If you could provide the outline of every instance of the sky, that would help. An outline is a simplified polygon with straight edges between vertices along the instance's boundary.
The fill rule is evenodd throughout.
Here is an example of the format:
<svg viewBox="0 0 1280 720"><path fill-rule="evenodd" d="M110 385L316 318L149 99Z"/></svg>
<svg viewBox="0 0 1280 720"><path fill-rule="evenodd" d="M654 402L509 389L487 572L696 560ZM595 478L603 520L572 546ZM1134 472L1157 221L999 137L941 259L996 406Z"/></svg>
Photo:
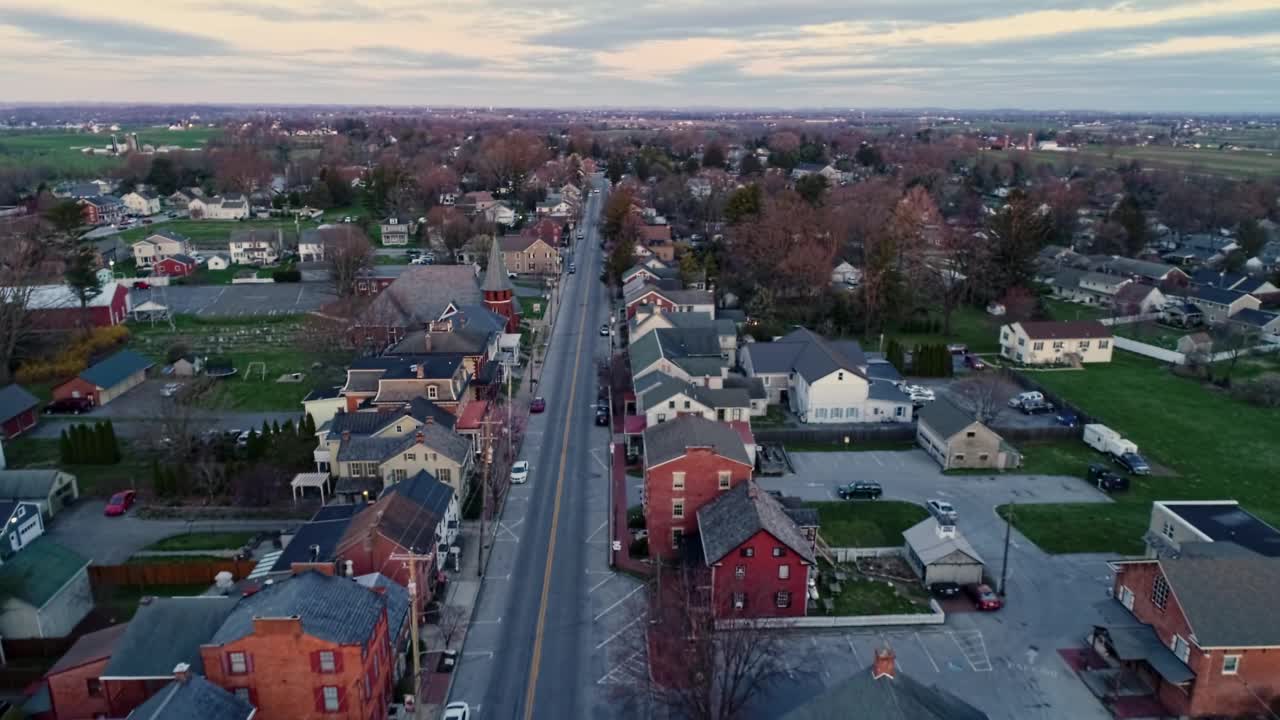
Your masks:
<svg viewBox="0 0 1280 720"><path fill-rule="evenodd" d="M1148 112L1280 112L1280 0L858 0L675 1L515 0L116 0L108 4L84 0L0 1L0 100L35 102L285 103L577 107L871 108L900 107L1079 109Z"/></svg>

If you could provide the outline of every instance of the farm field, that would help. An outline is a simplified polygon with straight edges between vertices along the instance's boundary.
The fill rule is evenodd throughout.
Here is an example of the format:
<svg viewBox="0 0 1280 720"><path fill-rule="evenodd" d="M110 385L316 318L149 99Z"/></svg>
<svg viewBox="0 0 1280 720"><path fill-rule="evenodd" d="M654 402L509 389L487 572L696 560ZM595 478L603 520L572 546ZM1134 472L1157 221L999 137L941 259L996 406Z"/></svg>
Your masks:
<svg viewBox="0 0 1280 720"><path fill-rule="evenodd" d="M1115 148L1114 157L1109 157L1110 149L1090 146L1073 153L1038 151L1031 153L1036 162L1049 162L1069 165L1084 161L1102 165L1113 165L1120 162L1136 160L1149 167L1189 171L1228 177L1269 176L1280 174L1280 151L1252 150L1231 151L1206 148L1197 149L1193 148L1158 146L1136 147L1125 146Z"/></svg>
<svg viewBox="0 0 1280 720"><path fill-rule="evenodd" d="M29 165L50 167L58 174L65 177L95 173L119 166L125 161L123 157L85 155L78 149L87 146L107 146L110 142L110 132L96 134L64 131L41 131L37 132L0 132L0 165ZM163 128L136 128L140 144L173 145L194 149L201 147L212 137L221 134L221 128L200 128L174 132Z"/></svg>

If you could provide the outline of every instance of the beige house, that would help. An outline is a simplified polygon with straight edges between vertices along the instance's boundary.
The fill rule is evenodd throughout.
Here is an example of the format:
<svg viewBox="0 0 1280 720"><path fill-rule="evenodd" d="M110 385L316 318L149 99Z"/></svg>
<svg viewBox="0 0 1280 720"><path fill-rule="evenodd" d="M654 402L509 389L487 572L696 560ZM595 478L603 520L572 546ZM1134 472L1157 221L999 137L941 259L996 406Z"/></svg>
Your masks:
<svg viewBox="0 0 1280 720"><path fill-rule="evenodd" d="M1198 500L1194 501L1153 501L1148 529L1143 538L1146 548L1145 556L1149 558L1178 557L1182 552L1182 546L1187 543L1231 542L1262 555L1273 555L1275 547L1280 547L1280 531L1241 507L1236 500Z"/></svg>
<svg viewBox="0 0 1280 720"><path fill-rule="evenodd" d="M37 504L44 518L51 518L64 508L70 505L79 497L77 480L74 475L55 469L17 469L13 470L0 470L0 498Z"/></svg>
<svg viewBox="0 0 1280 720"><path fill-rule="evenodd" d="M962 409L945 396L926 405L919 413L916 442L945 470L956 469L1009 469L1021 465L1021 455L1000 436L974 417L973 413Z"/></svg>
<svg viewBox="0 0 1280 720"><path fill-rule="evenodd" d="M240 230L232 232L229 243L229 252L232 264L245 265L271 265L278 262L283 245L283 234L280 229L260 229Z"/></svg>
<svg viewBox="0 0 1280 720"><path fill-rule="evenodd" d="M166 230L162 230L151 234L131 247L136 265L140 268L150 268L157 262L178 255L191 255L193 251L191 241L185 236Z"/></svg>
<svg viewBox="0 0 1280 720"><path fill-rule="evenodd" d="M346 494L355 489L368 489L373 494L424 469L442 482L451 486L460 497L465 497L469 488L469 476L474 457L474 449L471 440L455 432L449 425L452 418L442 411L423 408L398 413L372 412L338 413L318 432L319 440L316 455L318 470L327 470L339 480L335 485L335 493Z"/></svg>
<svg viewBox="0 0 1280 720"><path fill-rule="evenodd" d="M502 250L504 263L510 271L523 274L541 274L545 275L560 274L560 256L559 251L539 238L517 235L515 236L503 236L498 239Z"/></svg>
<svg viewBox="0 0 1280 720"><path fill-rule="evenodd" d="M1003 325L1000 332L1001 355L1010 360L1029 365L1066 364L1073 363L1106 363L1111 361L1113 332L1109 328L1096 321L1030 321Z"/></svg>

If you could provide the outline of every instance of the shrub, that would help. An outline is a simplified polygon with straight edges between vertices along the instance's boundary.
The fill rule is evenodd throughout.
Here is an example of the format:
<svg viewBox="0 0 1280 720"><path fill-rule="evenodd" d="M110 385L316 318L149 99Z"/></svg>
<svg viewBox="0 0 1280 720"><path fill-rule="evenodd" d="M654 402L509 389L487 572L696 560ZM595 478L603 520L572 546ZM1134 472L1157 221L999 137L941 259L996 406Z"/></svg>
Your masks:
<svg viewBox="0 0 1280 720"><path fill-rule="evenodd" d="M273 271L271 276L274 282L279 283L296 283L301 281L301 272L295 269L288 270L279 270Z"/></svg>
<svg viewBox="0 0 1280 720"><path fill-rule="evenodd" d="M628 509L628 528L634 530L646 529L646 522L642 507L638 506L634 506Z"/></svg>
<svg viewBox="0 0 1280 720"><path fill-rule="evenodd" d="M629 553L632 558L647 558L649 555L648 538L646 537L633 540L629 546Z"/></svg>
<svg viewBox="0 0 1280 720"><path fill-rule="evenodd" d="M73 335L69 343L53 359L45 358L25 362L15 373L15 378L19 383L34 384L56 381L75 376L86 368L93 357L122 344L129 339L129 330L121 325L107 327L100 327Z"/></svg>

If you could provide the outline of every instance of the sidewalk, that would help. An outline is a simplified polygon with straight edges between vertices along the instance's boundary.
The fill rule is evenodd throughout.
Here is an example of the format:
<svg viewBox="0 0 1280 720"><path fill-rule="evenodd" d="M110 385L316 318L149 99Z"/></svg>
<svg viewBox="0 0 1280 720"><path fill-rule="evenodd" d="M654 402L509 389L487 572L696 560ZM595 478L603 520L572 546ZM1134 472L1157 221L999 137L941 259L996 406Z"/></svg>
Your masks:
<svg viewBox="0 0 1280 720"><path fill-rule="evenodd" d="M421 641L427 649L422 658L422 671L417 696L418 702L415 717L419 720L434 720L442 715L454 678L454 673L436 671L443 650L452 649L458 652L460 664L463 645L477 602L482 580L478 574L479 562L480 532L477 521L463 521L459 534L464 540L464 548L460 557L459 570L447 569L448 585L443 603L442 624L423 624Z"/></svg>
<svg viewBox="0 0 1280 720"><path fill-rule="evenodd" d="M621 435L615 434L612 473L613 490L612 495L614 520L613 521L614 532L613 541L620 543L620 551L612 553L613 565L620 570L644 577L652 575L653 567L644 561L630 558L629 549L631 538L627 523L626 463L625 444Z"/></svg>

